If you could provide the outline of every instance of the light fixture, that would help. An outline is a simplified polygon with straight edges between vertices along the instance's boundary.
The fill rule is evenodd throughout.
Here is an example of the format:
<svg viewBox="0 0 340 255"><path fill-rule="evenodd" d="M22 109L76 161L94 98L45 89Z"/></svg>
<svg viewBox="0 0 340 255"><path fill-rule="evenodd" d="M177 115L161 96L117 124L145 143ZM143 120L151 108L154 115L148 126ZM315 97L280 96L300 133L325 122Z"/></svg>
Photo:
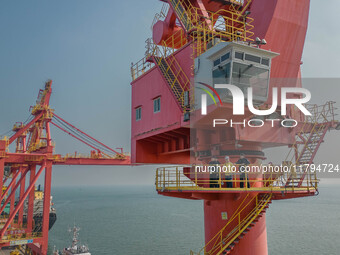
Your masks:
<svg viewBox="0 0 340 255"><path fill-rule="evenodd" d="M264 39L261 40L259 37L256 37L255 42L258 47L261 45L266 45L267 43L268 42Z"/></svg>

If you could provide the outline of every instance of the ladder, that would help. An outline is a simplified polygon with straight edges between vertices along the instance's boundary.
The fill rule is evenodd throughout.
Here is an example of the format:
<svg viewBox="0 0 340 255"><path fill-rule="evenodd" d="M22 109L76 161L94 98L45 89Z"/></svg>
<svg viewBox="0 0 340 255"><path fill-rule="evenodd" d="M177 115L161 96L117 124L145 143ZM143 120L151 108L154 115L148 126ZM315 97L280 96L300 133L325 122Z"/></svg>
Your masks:
<svg viewBox="0 0 340 255"><path fill-rule="evenodd" d="M312 105L306 106L312 114L312 116L306 117L304 122L300 130L296 135L296 138L286 158L285 162L289 162L291 165L293 161L295 165L291 166L292 170L287 177L287 180L285 186L288 187L300 187L304 181L306 176L309 171L309 165L313 164L314 159L317 152L327 132L333 124L334 120L334 102L329 102L324 105L320 106Z"/></svg>
<svg viewBox="0 0 340 255"><path fill-rule="evenodd" d="M191 14L190 16L190 10L189 10L191 6L186 4L185 3L184 1L180 0L169 0L169 2L173 9L178 19L178 20L188 33L193 27Z"/></svg>
<svg viewBox="0 0 340 255"><path fill-rule="evenodd" d="M172 55L167 58L163 57L153 57L154 61L161 72L166 81L174 95L181 109L185 112L190 111L190 98L189 100L190 81L177 61L175 57Z"/></svg>

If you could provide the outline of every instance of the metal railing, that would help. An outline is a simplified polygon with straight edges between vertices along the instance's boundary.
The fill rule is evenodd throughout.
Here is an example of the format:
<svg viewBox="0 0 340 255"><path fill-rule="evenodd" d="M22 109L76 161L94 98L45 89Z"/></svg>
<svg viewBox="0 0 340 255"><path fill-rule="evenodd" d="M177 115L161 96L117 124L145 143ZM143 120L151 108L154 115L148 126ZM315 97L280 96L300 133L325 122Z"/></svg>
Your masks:
<svg viewBox="0 0 340 255"><path fill-rule="evenodd" d="M42 232L31 232L33 233L29 233L13 234L8 234L4 236L3 237L0 241L0 243L4 243L17 241L31 239L42 237ZM11 231L9 230L8 230L9 232Z"/></svg>
<svg viewBox="0 0 340 255"><path fill-rule="evenodd" d="M329 123L335 122L336 110L334 106L335 102L331 101L323 105L309 104L305 105L312 115L306 116L304 121L296 135L296 138L289 151L284 161L304 169L304 164L310 164L314 158L315 154L318 149L324 135L328 128ZM287 176L287 184L289 184L293 178L295 179L301 178L300 181L301 183L306 175L303 173L298 176Z"/></svg>
<svg viewBox="0 0 340 255"><path fill-rule="evenodd" d="M198 8L179 0L175 1L171 1L172 6L179 16L179 18L186 16L185 26L191 40L189 41L183 30L179 30L166 40L162 41L161 46L147 47L151 43L150 39L146 40L147 48L146 56L136 63L131 65L131 71L132 81L144 74L154 66L146 60L150 57L149 53L157 55L158 51L164 52L163 56L167 57L172 54L178 49L184 46L188 43L194 42L193 48L195 57L200 55L206 51L209 48L223 41L235 41L239 40L244 41L253 41L252 37L254 34L251 30L255 27L252 25L253 19L238 12L222 9L216 12L206 11L204 15L202 13L200 8Z"/></svg>
<svg viewBox="0 0 340 255"><path fill-rule="evenodd" d="M233 172L224 172L223 165L220 165L222 170L212 173L209 169L210 165L198 166L204 170L200 170L195 166L179 166L161 167L156 170L156 190L160 192L175 191L212 191L219 192L223 191L234 192L243 191L252 192L279 192L283 191L285 192L304 191L309 192L317 189L318 181L315 171L311 169L295 169L293 165L286 165L278 166L270 165L266 166L250 165L245 168L239 165L235 165ZM297 187L298 182L293 178L289 187L286 186L286 180L293 175L297 177L302 176L300 175L305 174L305 179L301 185ZM302 170L307 172L300 172Z"/></svg>
<svg viewBox="0 0 340 255"><path fill-rule="evenodd" d="M151 26L151 31L153 28L153 27L157 21L162 20L164 20L168 12L169 8L169 4L165 3L163 3L162 7L159 13L156 13Z"/></svg>
<svg viewBox="0 0 340 255"><path fill-rule="evenodd" d="M228 221L226 225L209 241L206 244L198 253L191 251L191 255L197 254L197 255L203 254L206 255L216 254L220 254L230 246L254 221L266 207L271 200L272 194L265 194L261 199L259 194L248 200L247 204L243 205L247 198L247 195L240 205L240 207L235 211L233 215ZM245 216L243 216L246 209L251 211ZM230 231L228 231L228 227L233 227L231 226L236 226Z"/></svg>

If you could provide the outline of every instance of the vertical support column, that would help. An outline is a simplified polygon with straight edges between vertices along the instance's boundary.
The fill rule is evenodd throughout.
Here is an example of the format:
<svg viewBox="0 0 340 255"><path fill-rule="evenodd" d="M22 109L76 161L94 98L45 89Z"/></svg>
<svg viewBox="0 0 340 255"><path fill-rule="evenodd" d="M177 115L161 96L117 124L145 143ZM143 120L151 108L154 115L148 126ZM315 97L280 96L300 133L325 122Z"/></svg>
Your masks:
<svg viewBox="0 0 340 255"><path fill-rule="evenodd" d="M4 172L4 168L6 152L6 141L4 140L0 140L0 183L1 191L2 192L2 189L4 182L3 184ZM3 194L1 193L1 195Z"/></svg>
<svg viewBox="0 0 340 255"><path fill-rule="evenodd" d="M42 254L45 255L47 254L48 246L48 238L49 224L50 206L51 186L52 165L52 161L48 161L46 166L45 173L44 191L43 212L42 233L43 237L42 250Z"/></svg>
<svg viewBox="0 0 340 255"><path fill-rule="evenodd" d="M9 214L11 214L13 212L15 204L15 192L17 189L15 188L16 184L17 178L18 175L16 175L13 173L20 170L18 169L17 169L13 172L12 173L13 177L12 182L13 180L14 187L13 185L11 189L10 202L10 209Z"/></svg>
<svg viewBox="0 0 340 255"><path fill-rule="evenodd" d="M34 201L35 197L35 188L34 188L30 191L28 200L27 217L27 230L28 232L32 232L33 222ZM35 177L36 169L36 165L30 165L30 183L33 183L33 181Z"/></svg>
<svg viewBox="0 0 340 255"><path fill-rule="evenodd" d="M23 198L25 191L26 177L25 177L21 179L20 186L20 201ZM19 209L18 216L18 225L21 226L22 226L23 220L24 205ZM22 177L24 174L25 168L21 166L20 168L19 166L19 170L20 172Z"/></svg>
<svg viewBox="0 0 340 255"><path fill-rule="evenodd" d="M0 181L1 195L2 195L3 186L4 182L3 184L4 174L4 164L5 160L4 158L0 158Z"/></svg>

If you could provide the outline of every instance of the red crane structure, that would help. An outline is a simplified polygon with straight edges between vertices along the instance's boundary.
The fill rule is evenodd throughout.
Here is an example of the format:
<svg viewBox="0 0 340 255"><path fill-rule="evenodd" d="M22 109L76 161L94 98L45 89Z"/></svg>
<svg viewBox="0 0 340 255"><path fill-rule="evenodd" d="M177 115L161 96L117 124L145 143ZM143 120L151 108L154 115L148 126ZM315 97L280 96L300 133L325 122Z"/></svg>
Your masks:
<svg viewBox="0 0 340 255"><path fill-rule="evenodd" d="M285 107L278 103L276 110L265 116L257 116L253 110L271 110L274 104L272 93L275 87L278 92L287 87L302 90L300 66L308 23L310 0L163 0L164 4L160 13L157 13L152 24L152 37L146 41L146 52L143 58L131 66L132 84L132 102L131 163L186 164L182 166L160 167L156 174L156 190L162 195L188 199L199 199L204 201L205 246L197 253L192 250L191 254L243 254L268 255L265 213L272 200L312 196L317 193L318 180L313 172L304 166L312 163L327 131L340 128L335 118L334 101L321 106L305 105L312 115L306 116L292 104ZM282 159L282 166L301 171L258 173L254 175L243 174L236 162L244 155L250 162L250 167L259 166L263 169L261 160L266 159L263 150L280 146L290 147L290 154ZM234 93L247 95L247 90L252 89L253 112L247 106L243 116L233 114L234 99L221 85L233 85ZM195 166L209 167L209 161L224 164L227 155L238 171L215 175L199 172ZM222 119L224 123L235 122L239 125L212 126L215 119ZM276 124L260 126L270 119L276 119ZM304 95L292 92L291 98L301 99ZM251 123L241 127L240 123ZM250 184L245 186L244 179Z"/></svg>
<svg viewBox="0 0 340 255"><path fill-rule="evenodd" d="M44 90L40 90L35 106L31 107L31 120L26 120L27 124L23 123L16 123L13 128L14 135L7 139L0 140L0 183L3 188L0 212L1 216L0 247L21 245L26 244L28 249L26 250L30 254L47 254L51 189L51 174L53 165L130 165L130 156L124 154L123 149L119 152L102 143L69 123L56 114L50 107L49 103L52 90L52 80L46 82ZM51 134L50 128L51 124L91 148L91 152L89 156L80 155L76 153L63 156L59 154L54 154L54 145ZM34 195L36 183L38 179L44 173L43 217L41 232L33 232L33 228L35 223L33 219ZM24 203L26 199L28 203L27 216L25 222L23 218L24 210ZM10 204L10 209L8 214L4 214L4 210L7 204ZM13 144L15 147L15 152L9 152L9 147ZM15 195L18 190L20 195L17 201Z"/></svg>
<svg viewBox="0 0 340 255"><path fill-rule="evenodd" d="M229 94L215 84L231 84L243 93L250 88L254 91L255 110L271 110L274 101L271 92L275 88L301 88L300 67L308 21L309 0L163 0L164 4L152 23L152 37L146 41L146 52L143 58L131 66L132 83L131 158L122 151L114 150L67 122L53 111L49 105L52 81L48 81L39 94L36 105L31 110L31 119L24 123L15 123L13 136L0 140L0 181L3 188L0 212L1 218L0 247L26 244L32 254L47 255L52 165L120 165L143 164L171 164L176 166L158 168L156 172L156 191L162 195L204 201L205 246L197 253L191 250L191 254L217 255L222 254L241 254L268 255L265 213L271 201L316 195L318 191L318 180L315 173L304 166L312 163L327 131L340 128L335 116L334 101L321 106L306 105L312 116L304 116L293 104L283 108L280 102L273 113L259 118L246 106L243 117L233 115L233 102ZM265 159L264 149L280 146L290 147L290 152L283 160L283 165L289 168L294 165L304 170L300 172L263 171L253 175L242 175L241 168L236 164L237 171L212 177L209 173L198 172L196 167L206 165L213 159L222 163L227 155L234 165L244 154L251 166L259 165L259 161ZM54 147L50 130L51 124L91 148L91 154L87 156L76 154L63 156L53 153ZM33 222L34 189L36 182L44 171L45 179L42 232L32 232ZM253 124L246 126L211 126L212 120L222 117ZM280 120L271 126L261 126L261 122L272 118ZM23 206L26 199L29 203L26 224L23 219ZM10 214L3 214L6 204L10 204ZM301 99L301 94L293 93L292 98ZM19 191L19 200L15 201L15 191ZM15 146L15 152L8 152L11 145Z"/></svg>

